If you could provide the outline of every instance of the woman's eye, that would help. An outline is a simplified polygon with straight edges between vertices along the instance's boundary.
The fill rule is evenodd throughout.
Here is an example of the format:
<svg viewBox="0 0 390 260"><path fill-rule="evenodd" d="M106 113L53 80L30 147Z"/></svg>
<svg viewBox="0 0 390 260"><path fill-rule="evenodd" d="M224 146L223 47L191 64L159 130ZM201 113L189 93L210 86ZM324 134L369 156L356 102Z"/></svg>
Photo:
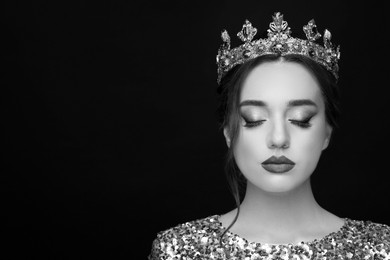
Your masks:
<svg viewBox="0 0 390 260"><path fill-rule="evenodd" d="M310 124L311 117L308 118L303 120L289 120L292 124L296 125L302 128L307 128L311 127L311 122Z"/></svg>
<svg viewBox="0 0 390 260"><path fill-rule="evenodd" d="M267 120L263 120L253 121L245 120L244 118L245 123L244 127L248 127L249 128L258 126L262 124L262 123Z"/></svg>

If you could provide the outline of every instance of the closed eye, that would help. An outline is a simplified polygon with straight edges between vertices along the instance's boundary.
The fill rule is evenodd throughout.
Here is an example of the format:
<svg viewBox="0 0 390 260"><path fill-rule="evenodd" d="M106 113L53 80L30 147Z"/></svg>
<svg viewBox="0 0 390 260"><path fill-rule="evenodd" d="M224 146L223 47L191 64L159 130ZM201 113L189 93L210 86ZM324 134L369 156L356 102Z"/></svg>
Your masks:
<svg viewBox="0 0 390 260"><path fill-rule="evenodd" d="M302 120L294 120L290 119L289 121L293 124L298 126L299 127L304 128L308 128L312 126L312 123L311 125L310 121L312 117L309 117L309 118Z"/></svg>
<svg viewBox="0 0 390 260"><path fill-rule="evenodd" d="M249 121L244 118L245 123L244 127L251 128L251 127L255 127L260 125L264 122L267 120L265 120Z"/></svg>

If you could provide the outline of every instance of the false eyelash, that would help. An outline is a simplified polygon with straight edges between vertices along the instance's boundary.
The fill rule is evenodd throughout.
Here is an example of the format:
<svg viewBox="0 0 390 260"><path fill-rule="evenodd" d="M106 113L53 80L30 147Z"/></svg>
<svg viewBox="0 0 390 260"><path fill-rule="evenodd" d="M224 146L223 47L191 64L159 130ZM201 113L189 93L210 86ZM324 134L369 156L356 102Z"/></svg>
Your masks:
<svg viewBox="0 0 390 260"><path fill-rule="evenodd" d="M310 124L311 117L308 118L303 120L289 120L292 124L296 125L302 128L308 128L312 126L311 122ZM244 127L245 127L249 128L258 126L262 124L267 120L249 121L244 118L245 123Z"/></svg>
<svg viewBox="0 0 390 260"><path fill-rule="evenodd" d="M244 127L251 128L251 127L255 127L262 124L262 123L267 120L250 121L248 121L244 119L245 120L245 124Z"/></svg>
<svg viewBox="0 0 390 260"><path fill-rule="evenodd" d="M296 125L302 128L307 128L311 127L311 123L309 123L312 117L309 117L309 118L302 120L289 120L292 124Z"/></svg>

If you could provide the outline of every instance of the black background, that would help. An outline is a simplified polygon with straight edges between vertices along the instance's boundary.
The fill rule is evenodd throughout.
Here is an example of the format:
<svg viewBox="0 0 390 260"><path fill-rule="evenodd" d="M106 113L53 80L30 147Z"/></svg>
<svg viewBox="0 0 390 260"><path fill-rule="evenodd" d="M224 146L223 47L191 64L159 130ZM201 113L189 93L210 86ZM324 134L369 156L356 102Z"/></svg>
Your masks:
<svg viewBox="0 0 390 260"><path fill-rule="evenodd" d="M3 160L1 178L2 215L5 219L3 237L7 240L1 253L13 259L92 259L97 258L146 259L157 232L186 221L226 212L235 206L224 179L223 166L226 147L214 113L217 108L215 55L220 44L220 31L226 27L232 37L234 47L240 42L234 36L241 28L245 19L249 19L263 37L274 11L280 11L289 23L294 37L304 37L301 27L314 17L321 33L326 28L332 32L334 44L341 44L340 85L342 93L342 109L341 128L337 130L331 145L324 154L313 177L314 194L322 206L339 216L390 224L388 162L389 149L388 64L388 20L383 1L355 1L352 5L339 1L304 2L296 1L176 1L122 1L100 2L39 1L25 2L15 1L4 5L3 48L5 82L2 87Z"/></svg>

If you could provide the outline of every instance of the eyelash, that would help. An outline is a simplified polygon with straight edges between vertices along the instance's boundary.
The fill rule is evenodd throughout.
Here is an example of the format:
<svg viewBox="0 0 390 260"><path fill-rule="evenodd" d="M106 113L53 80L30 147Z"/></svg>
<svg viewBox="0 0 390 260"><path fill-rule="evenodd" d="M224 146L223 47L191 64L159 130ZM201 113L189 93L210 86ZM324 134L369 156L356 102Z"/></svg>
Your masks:
<svg viewBox="0 0 390 260"><path fill-rule="evenodd" d="M311 125L310 121L312 117L309 117L309 118L302 120L289 120L291 123L299 127L303 128L307 128L311 127L312 123ZM245 123L244 127L250 128L255 127L260 125L267 120L252 121L248 121L244 118Z"/></svg>
<svg viewBox="0 0 390 260"><path fill-rule="evenodd" d="M296 125L302 128L307 128L311 127L311 122L310 124L311 117L308 118L301 121L299 120L289 120L291 123Z"/></svg>
<svg viewBox="0 0 390 260"><path fill-rule="evenodd" d="M265 120L253 121L248 121L244 119L245 123L244 127L250 128L255 127L262 124L264 121L265 123Z"/></svg>

